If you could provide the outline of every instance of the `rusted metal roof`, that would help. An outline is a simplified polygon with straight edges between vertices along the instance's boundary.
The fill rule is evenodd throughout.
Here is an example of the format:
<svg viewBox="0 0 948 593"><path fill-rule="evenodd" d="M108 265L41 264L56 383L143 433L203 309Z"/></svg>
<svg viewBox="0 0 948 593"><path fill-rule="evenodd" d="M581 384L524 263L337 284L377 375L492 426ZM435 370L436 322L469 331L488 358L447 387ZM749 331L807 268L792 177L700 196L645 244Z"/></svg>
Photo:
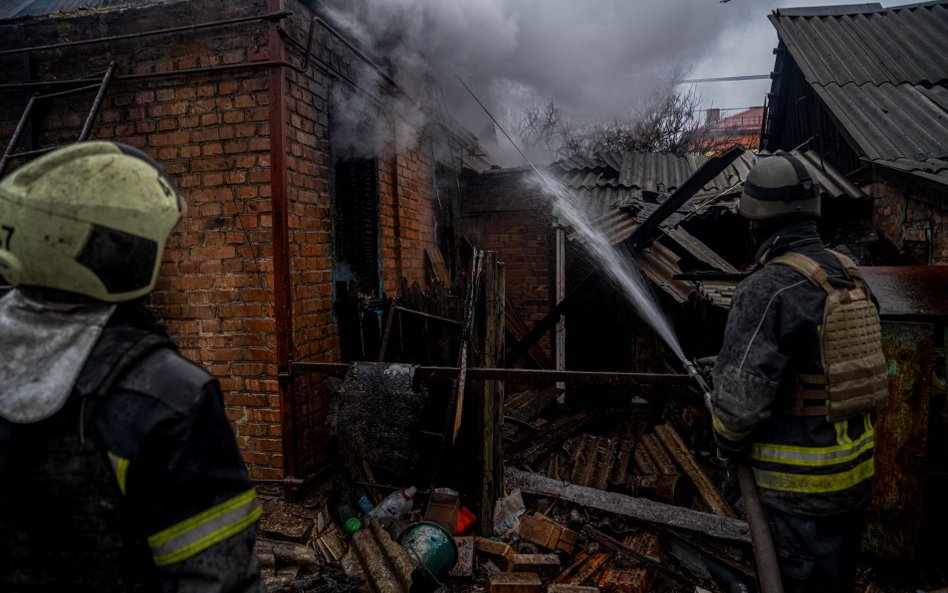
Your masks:
<svg viewBox="0 0 948 593"><path fill-rule="evenodd" d="M853 149L864 159L889 168L948 184L948 25L948 0L885 8L878 4L776 10L770 18L778 33L782 47L786 48L808 82L833 115ZM774 80L772 94L780 91L780 78Z"/></svg>
<svg viewBox="0 0 948 593"><path fill-rule="evenodd" d="M56 14L72 13L87 9L109 9L135 5L158 4L179 0L9 0L0 4L0 20Z"/></svg>
<svg viewBox="0 0 948 593"><path fill-rule="evenodd" d="M880 303L880 313L885 316L907 316L948 317L948 266L908 266L904 267L860 267L870 288Z"/></svg>

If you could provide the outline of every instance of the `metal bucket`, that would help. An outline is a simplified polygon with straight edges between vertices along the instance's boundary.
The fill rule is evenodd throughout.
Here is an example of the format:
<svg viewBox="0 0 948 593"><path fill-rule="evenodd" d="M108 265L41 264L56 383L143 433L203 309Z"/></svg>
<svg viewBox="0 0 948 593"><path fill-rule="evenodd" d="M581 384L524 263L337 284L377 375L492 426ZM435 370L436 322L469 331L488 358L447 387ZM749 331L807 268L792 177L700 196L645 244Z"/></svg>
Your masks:
<svg viewBox="0 0 948 593"><path fill-rule="evenodd" d="M409 554L418 567L422 567L436 578L443 577L456 564L458 557L457 547L450 533L440 525L432 522L420 522L412 525L401 535L399 543Z"/></svg>

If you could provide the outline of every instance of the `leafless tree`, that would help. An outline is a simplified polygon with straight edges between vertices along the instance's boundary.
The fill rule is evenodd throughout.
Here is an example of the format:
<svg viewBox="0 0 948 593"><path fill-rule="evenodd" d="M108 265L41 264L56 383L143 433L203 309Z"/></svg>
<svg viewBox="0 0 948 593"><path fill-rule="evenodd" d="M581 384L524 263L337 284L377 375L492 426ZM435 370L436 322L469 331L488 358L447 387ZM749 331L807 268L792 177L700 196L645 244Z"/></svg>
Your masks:
<svg viewBox="0 0 948 593"><path fill-rule="evenodd" d="M574 156L590 156L607 152L643 151L679 153L708 151L713 145L705 125L697 116L700 97L693 86L680 91L673 80L659 87L636 107L629 118L585 123L574 122L553 100L524 110L520 124L521 136L529 146L542 148L559 158ZM675 80L683 77L675 76Z"/></svg>

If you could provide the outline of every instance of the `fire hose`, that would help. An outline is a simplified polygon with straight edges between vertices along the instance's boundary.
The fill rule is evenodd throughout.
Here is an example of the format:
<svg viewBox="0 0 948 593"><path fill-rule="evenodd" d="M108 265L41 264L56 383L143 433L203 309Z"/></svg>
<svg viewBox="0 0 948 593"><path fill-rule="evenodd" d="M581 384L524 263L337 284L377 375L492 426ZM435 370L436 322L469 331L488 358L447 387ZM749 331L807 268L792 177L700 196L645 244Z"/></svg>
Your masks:
<svg viewBox="0 0 948 593"><path fill-rule="evenodd" d="M736 463L736 471L749 527L757 572L760 593L783 593L783 589L777 557L772 534L764 509L759 499L756 485L751 471L745 463ZM692 362L685 360L684 365L687 373L694 379L702 393L705 406L712 413L710 387Z"/></svg>

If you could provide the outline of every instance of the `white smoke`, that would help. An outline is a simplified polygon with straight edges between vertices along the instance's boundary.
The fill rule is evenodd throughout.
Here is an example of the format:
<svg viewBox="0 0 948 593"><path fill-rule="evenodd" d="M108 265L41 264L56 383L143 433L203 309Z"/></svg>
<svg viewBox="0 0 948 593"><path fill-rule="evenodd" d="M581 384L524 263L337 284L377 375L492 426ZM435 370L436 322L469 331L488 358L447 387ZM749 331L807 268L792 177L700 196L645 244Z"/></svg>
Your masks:
<svg viewBox="0 0 948 593"><path fill-rule="evenodd" d="M337 24L373 54L393 63L396 81L420 102L402 101L404 134L431 115L421 104L442 108L479 137L490 121L454 77L462 77L512 133L524 108L552 99L575 121L630 117L638 104L677 70L702 63L702 75L709 76L708 60L717 55L725 72L740 71L742 61L753 69L772 61L771 49L776 45L776 37L759 0L604 0L325 0L321 2ZM766 47L747 46L742 39L771 39ZM806 5L836 3L840 0L803 0ZM774 0L767 9L794 3L783 0ZM762 104L763 94L747 104Z"/></svg>

